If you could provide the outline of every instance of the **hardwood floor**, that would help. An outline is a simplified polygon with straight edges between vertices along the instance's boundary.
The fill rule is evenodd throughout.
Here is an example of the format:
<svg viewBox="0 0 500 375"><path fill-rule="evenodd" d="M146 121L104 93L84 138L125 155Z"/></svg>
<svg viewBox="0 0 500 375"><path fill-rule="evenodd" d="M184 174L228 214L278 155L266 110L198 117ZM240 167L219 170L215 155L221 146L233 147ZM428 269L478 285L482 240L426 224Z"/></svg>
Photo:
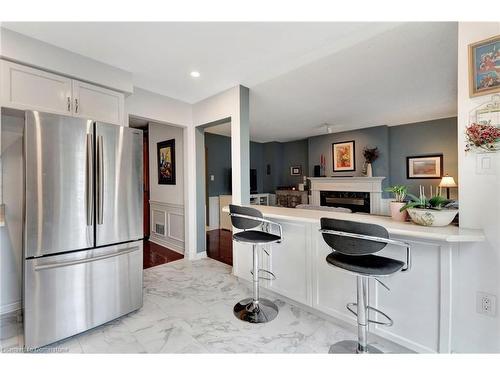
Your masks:
<svg viewBox="0 0 500 375"><path fill-rule="evenodd" d="M233 262L232 249L232 231L217 229L217 230L206 231L206 240L207 256L213 259L224 263L232 266Z"/></svg>
<svg viewBox="0 0 500 375"><path fill-rule="evenodd" d="M149 241L150 240L144 240L143 247L143 268L145 269L184 258L182 254L159 245Z"/></svg>

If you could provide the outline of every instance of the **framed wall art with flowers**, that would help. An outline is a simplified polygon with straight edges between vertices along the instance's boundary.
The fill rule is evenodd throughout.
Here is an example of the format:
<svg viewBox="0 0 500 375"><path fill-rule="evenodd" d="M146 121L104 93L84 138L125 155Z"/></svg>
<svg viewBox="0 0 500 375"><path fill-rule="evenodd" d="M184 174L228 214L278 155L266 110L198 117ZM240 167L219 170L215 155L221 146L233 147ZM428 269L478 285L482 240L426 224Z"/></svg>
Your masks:
<svg viewBox="0 0 500 375"><path fill-rule="evenodd" d="M347 142L332 143L333 165L333 172L355 171L355 141L351 141Z"/></svg>
<svg viewBox="0 0 500 375"><path fill-rule="evenodd" d="M470 97L500 92L500 35L495 36L469 45L469 89Z"/></svg>

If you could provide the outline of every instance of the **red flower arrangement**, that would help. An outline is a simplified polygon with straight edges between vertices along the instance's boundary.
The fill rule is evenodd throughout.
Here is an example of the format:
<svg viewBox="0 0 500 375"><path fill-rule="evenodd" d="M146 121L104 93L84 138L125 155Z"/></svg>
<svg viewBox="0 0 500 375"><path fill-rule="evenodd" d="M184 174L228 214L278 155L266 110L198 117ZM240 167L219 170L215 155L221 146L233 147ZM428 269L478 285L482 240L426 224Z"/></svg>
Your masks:
<svg viewBox="0 0 500 375"><path fill-rule="evenodd" d="M500 128L489 124L484 124L472 123L466 130L466 146L465 151L470 151L474 149L480 149L488 151L496 151L500 150Z"/></svg>

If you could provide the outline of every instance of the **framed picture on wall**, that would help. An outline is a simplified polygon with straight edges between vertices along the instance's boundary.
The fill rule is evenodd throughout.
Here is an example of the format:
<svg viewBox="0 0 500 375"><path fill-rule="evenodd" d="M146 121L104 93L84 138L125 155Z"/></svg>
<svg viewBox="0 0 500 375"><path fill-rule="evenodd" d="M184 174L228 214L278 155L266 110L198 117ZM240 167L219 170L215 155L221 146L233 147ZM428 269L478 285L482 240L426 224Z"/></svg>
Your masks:
<svg viewBox="0 0 500 375"><path fill-rule="evenodd" d="M411 156L407 157L407 179L437 179L443 176L443 154L434 154L436 155L416 156Z"/></svg>
<svg viewBox="0 0 500 375"><path fill-rule="evenodd" d="M302 175L302 170L301 166L294 166L290 167L290 175L293 176L298 176Z"/></svg>
<svg viewBox="0 0 500 375"><path fill-rule="evenodd" d="M333 172L355 171L355 141L350 141L346 142L332 143L333 167Z"/></svg>
<svg viewBox="0 0 500 375"><path fill-rule="evenodd" d="M157 155L158 177L158 184L165 185L176 185L175 169L176 171L175 158L175 139L169 140L157 143Z"/></svg>
<svg viewBox="0 0 500 375"><path fill-rule="evenodd" d="M500 34L491 38L486 39L469 45L469 89L470 97L500 92Z"/></svg>

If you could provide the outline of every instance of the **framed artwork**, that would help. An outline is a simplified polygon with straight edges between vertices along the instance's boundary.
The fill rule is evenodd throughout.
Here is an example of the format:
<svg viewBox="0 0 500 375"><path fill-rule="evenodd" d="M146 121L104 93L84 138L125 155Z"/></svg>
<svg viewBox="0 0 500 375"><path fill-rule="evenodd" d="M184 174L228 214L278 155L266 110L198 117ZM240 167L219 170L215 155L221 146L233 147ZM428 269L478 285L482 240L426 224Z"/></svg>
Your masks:
<svg viewBox="0 0 500 375"><path fill-rule="evenodd" d="M158 176L158 184L167 185L175 185L176 183L175 171L176 167L175 162L175 139L169 140L157 143L157 154Z"/></svg>
<svg viewBox="0 0 500 375"><path fill-rule="evenodd" d="M350 141L346 142L332 143L333 165L333 172L355 171L355 141Z"/></svg>
<svg viewBox="0 0 500 375"><path fill-rule="evenodd" d="M469 45L469 91L470 97L500 92L500 34L491 38L474 43Z"/></svg>
<svg viewBox="0 0 500 375"><path fill-rule="evenodd" d="M290 175L295 176L301 176L302 174L302 170L301 166L294 166L290 167Z"/></svg>
<svg viewBox="0 0 500 375"><path fill-rule="evenodd" d="M435 154L437 155L415 156L407 157L407 179L440 179L443 175L443 154Z"/></svg>

